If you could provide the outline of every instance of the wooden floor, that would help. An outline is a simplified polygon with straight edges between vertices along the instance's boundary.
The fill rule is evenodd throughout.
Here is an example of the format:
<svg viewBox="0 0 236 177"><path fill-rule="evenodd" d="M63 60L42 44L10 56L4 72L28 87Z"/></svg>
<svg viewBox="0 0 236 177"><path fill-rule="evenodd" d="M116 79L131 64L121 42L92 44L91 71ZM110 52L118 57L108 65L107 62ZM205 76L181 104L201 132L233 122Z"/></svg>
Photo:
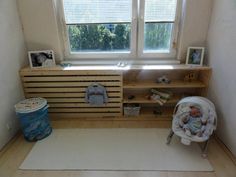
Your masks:
<svg viewBox="0 0 236 177"><path fill-rule="evenodd" d="M15 137L13 141L0 153L0 177L236 177L236 166L228 154L223 147L219 144L215 138L212 139L209 146L209 160L213 167L215 171L213 172L168 172L164 171L156 172L146 172L142 171L136 172L122 172L114 171L110 172L94 171L86 171L82 172L78 171L27 171L19 170L18 168L24 159L30 151L34 144L35 143L29 143L25 141L21 135L16 137Z"/></svg>

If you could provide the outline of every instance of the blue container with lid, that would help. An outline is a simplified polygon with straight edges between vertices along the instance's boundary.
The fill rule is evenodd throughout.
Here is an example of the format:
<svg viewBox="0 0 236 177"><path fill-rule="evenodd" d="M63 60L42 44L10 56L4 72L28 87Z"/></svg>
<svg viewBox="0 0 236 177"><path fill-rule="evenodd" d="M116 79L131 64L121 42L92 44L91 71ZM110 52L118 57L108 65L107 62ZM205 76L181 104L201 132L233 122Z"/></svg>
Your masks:
<svg viewBox="0 0 236 177"><path fill-rule="evenodd" d="M48 116L48 109L47 100L43 98L31 98L22 101L15 105L15 109L16 113L19 118L24 136L27 141L35 141L40 140L45 138L51 134L52 130Z"/></svg>

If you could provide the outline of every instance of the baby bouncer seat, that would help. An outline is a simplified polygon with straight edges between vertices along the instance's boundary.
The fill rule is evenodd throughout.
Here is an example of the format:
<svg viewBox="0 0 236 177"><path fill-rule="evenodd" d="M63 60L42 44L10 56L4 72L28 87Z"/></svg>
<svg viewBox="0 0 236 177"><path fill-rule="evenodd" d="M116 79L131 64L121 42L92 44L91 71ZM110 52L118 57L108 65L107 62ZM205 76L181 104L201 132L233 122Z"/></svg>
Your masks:
<svg viewBox="0 0 236 177"><path fill-rule="evenodd" d="M187 97L179 101L174 110L172 125L172 128L167 138L167 144L169 145L174 134L181 138L181 142L186 145L190 145L191 143L192 142L205 143L202 149L202 156L205 157L207 156L207 150L210 136L211 136L216 129L217 125L217 117L214 104L209 100L203 97ZM198 126L200 120L202 124ZM191 121L191 126L187 123ZM198 120L196 121L194 123L194 120ZM198 128L196 129L197 126Z"/></svg>

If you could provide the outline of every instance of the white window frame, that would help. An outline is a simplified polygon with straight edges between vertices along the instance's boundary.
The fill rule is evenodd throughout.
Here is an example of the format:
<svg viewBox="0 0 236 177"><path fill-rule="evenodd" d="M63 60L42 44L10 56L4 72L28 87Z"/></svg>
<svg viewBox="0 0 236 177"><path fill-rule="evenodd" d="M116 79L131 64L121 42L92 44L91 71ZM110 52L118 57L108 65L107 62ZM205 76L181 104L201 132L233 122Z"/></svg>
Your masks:
<svg viewBox="0 0 236 177"><path fill-rule="evenodd" d="M66 59L99 59L97 58L105 59L120 59L133 58L136 56L137 40L137 17L138 11L137 13L138 5L137 0L132 0L132 4L131 31L130 47L130 51L117 51L91 52L71 52L70 45L70 43L68 33L68 27L66 24L65 15L64 13L63 0L60 0L59 6L60 10L60 24L62 24L62 38L64 49L64 55Z"/></svg>
<svg viewBox="0 0 236 177"><path fill-rule="evenodd" d="M170 44L171 44L170 48L170 52L163 52L163 53L156 51L155 50L151 51L144 52L144 31L145 21L144 17L145 11L145 0L140 0L139 11L140 9L139 16L139 25L138 46L138 54L139 58L148 58L167 59L176 59L177 53L177 43L179 30L179 26L182 6L182 0L177 0L176 13L175 19L172 31L171 40Z"/></svg>
<svg viewBox="0 0 236 177"><path fill-rule="evenodd" d="M61 33L61 39L63 50L64 56L66 60L75 60L82 61L86 58L86 61L90 61L98 59L108 60L113 59L113 61L117 60L118 61L135 61L133 60L139 61L143 60L150 61L154 59L158 61L165 59L173 60L177 60L176 58L177 54L177 50L176 46L177 44L179 27L180 19L181 14L182 0L177 0L176 15L174 26L172 31L171 48L171 53L162 53L152 52L148 53L144 52L144 20L145 0L132 0L132 13L131 30L130 51L124 52L111 51L111 52L71 52L67 26L64 13L63 0L57 1L58 17L58 26Z"/></svg>

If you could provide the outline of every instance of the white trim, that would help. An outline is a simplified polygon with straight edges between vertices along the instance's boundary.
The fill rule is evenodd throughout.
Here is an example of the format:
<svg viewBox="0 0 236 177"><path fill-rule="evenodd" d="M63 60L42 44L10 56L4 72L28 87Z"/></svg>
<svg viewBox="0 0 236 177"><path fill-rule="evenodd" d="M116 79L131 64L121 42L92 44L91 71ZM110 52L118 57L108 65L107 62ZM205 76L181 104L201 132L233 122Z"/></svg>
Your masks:
<svg viewBox="0 0 236 177"><path fill-rule="evenodd" d="M139 27L138 32L139 33L138 38L138 52L137 52L139 57L141 57L143 55L144 43L144 25L145 21L144 23L145 6L145 0L139 0L139 19L138 24L139 22L138 27Z"/></svg>
<svg viewBox="0 0 236 177"><path fill-rule="evenodd" d="M67 26L65 20L64 10L63 5L63 0L57 0L58 16L58 27L61 34L61 40L63 51L64 56L66 61L75 60L79 60L83 61L84 58L88 62L96 61L96 63L99 63L103 61L108 61L111 59L117 61L127 61L131 60L136 63L137 62L133 60L144 60L146 64L149 59L152 64L152 60L159 61L163 60L164 61L168 61L168 60L172 61L176 60L177 49L173 49L173 42L177 43L178 34L181 8L182 4L182 0L177 0L177 4L176 17L172 32L171 48L171 52L167 52L157 53L152 51L148 52L147 51L143 52L144 36L144 18L145 0L132 0L132 15L131 30L130 51L124 52L118 52L114 51L108 52L79 52L76 54L71 54L70 49L70 45ZM95 59L99 59L99 62L97 60Z"/></svg>
<svg viewBox="0 0 236 177"><path fill-rule="evenodd" d="M183 53L183 49L184 51L186 47L185 46L183 38L184 34L184 28L186 24L186 17L187 19L186 13L187 9L186 5L187 1L186 3L187 0L181 0L181 4L182 2L180 9L181 7L181 13L179 13L180 17L178 18L180 19L179 22L179 27L177 47L178 47L177 56L176 58L181 61L187 62L185 60L185 58L182 58L183 56L182 57Z"/></svg>
<svg viewBox="0 0 236 177"><path fill-rule="evenodd" d="M183 0L177 0L176 15L175 23L174 28L175 28L174 33L174 37L173 42L175 42L175 47L177 51L178 39L180 37L179 35L180 27L182 12Z"/></svg>
<svg viewBox="0 0 236 177"><path fill-rule="evenodd" d="M136 42L137 28L137 0L132 0L132 13L131 30L130 49L129 51L125 52L119 52L115 51L107 52L71 52L69 39L68 32L68 28L66 24L64 10L63 4L63 0L59 0L58 6L60 13L60 23L62 27L61 32L64 50L64 56L66 60L73 59L92 59L96 58L100 59L104 58L111 59L117 59L134 58L136 55L136 48L137 40Z"/></svg>
<svg viewBox="0 0 236 177"><path fill-rule="evenodd" d="M132 16L131 31L131 38L130 42L131 48L131 57L129 58L134 58L136 56L137 44L137 37L138 31L137 27L138 19L138 1L136 0L132 0Z"/></svg>
<svg viewBox="0 0 236 177"><path fill-rule="evenodd" d="M65 18L63 4L63 0L59 0L55 3L57 3L58 16L57 20L58 18L58 25L59 23L58 27L61 35L60 36L60 40L62 44L63 52L64 57L67 58L68 54L69 45L68 41L69 43L67 36L67 31L66 31L67 29L65 21Z"/></svg>
<svg viewBox="0 0 236 177"><path fill-rule="evenodd" d="M177 41L178 37L179 27L182 5L182 0L177 0L176 13L175 20L173 26L171 38L171 41L170 52L160 52L160 54L157 50L156 52L152 51L144 51L144 32L145 18L144 20L145 12L145 0L140 0L140 5L139 24L139 30L138 49L138 57L141 58L156 58L158 59L163 58L176 58L177 54L177 50L176 45L177 47ZM175 43L175 47L174 45Z"/></svg>
<svg viewBox="0 0 236 177"><path fill-rule="evenodd" d="M109 65L117 65L121 62L123 62L125 66L126 65L156 65L171 64L176 65L180 64L180 62L179 60L169 59L164 59L160 60L152 59L152 60L145 58L147 59L135 59L121 60L106 58L108 59L104 59L98 60L94 59L86 60L88 59L72 60L67 60L60 62L63 63L70 64L74 66L74 65L85 66L90 66L99 65L104 66Z"/></svg>

